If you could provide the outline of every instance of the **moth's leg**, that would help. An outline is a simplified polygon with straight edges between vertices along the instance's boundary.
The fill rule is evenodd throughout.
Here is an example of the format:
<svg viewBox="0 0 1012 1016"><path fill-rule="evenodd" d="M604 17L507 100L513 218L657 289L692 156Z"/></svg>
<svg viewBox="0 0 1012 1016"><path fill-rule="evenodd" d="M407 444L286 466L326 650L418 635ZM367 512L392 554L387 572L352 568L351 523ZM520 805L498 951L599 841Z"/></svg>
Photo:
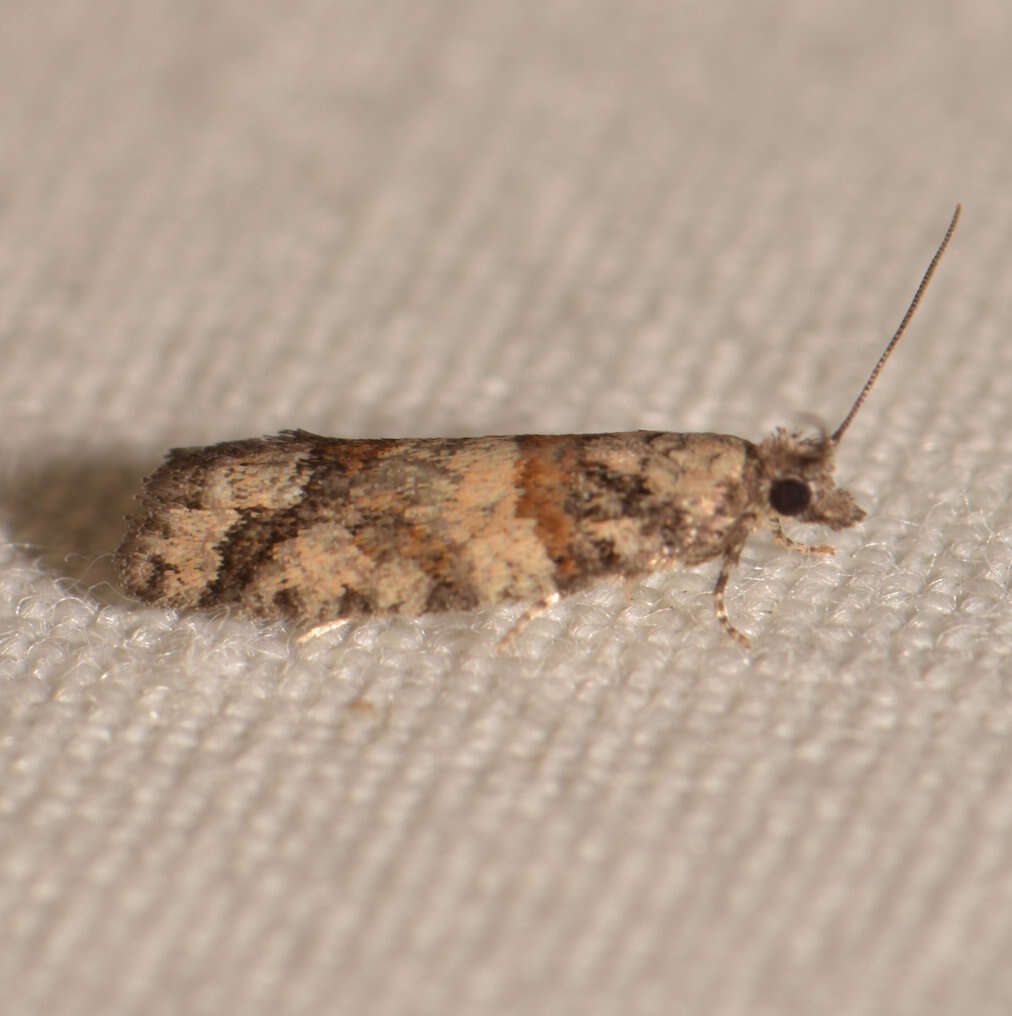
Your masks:
<svg viewBox="0 0 1012 1016"><path fill-rule="evenodd" d="M804 554L835 554L835 548L829 545L812 545L800 543L793 540L784 533L779 520L774 520L773 527L773 536L775 541L784 548Z"/></svg>
<svg viewBox="0 0 1012 1016"><path fill-rule="evenodd" d="M318 637L322 636L340 628L350 623L350 618L336 618L331 620L319 623L297 637L296 642L297 645L303 645Z"/></svg>
<svg viewBox="0 0 1012 1016"><path fill-rule="evenodd" d="M717 619L729 635L746 648L750 648L751 644L749 639L732 625L727 614L725 599L725 592L731 572L740 559L741 546L725 554L713 592L714 608Z"/></svg>
<svg viewBox="0 0 1012 1016"><path fill-rule="evenodd" d="M521 633L534 618L559 602L561 598L559 592L555 592L528 607L517 621L505 635L497 642L497 650L503 650Z"/></svg>

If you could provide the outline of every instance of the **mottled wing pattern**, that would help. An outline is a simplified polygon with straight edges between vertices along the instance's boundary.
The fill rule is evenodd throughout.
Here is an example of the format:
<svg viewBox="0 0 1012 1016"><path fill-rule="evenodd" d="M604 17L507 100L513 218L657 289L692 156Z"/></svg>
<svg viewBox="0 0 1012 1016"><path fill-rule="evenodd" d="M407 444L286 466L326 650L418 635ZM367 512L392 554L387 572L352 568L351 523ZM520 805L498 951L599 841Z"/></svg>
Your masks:
<svg viewBox="0 0 1012 1016"><path fill-rule="evenodd" d="M256 617L290 616L309 623L371 612L417 615L431 611L475 608L513 600L535 602L582 587L603 575L636 575L674 562L697 563L722 554L747 503L753 446L735 437L654 433L401 440L338 440L298 431L268 438L174 451L146 483L139 510L116 557L126 591L143 600L178 607L229 605Z"/></svg>

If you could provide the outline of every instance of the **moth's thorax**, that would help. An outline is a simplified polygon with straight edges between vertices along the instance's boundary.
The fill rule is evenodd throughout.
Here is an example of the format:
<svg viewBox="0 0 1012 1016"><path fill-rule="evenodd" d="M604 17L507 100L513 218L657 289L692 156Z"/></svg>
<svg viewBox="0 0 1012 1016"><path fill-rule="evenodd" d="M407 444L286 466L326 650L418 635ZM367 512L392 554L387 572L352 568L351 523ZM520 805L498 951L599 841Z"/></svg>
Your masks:
<svg viewBox="0 0 1012 1016"><path fill-rule="evenodd" d="M730 529L736 524L750 497L744 480L748 467L748 443L731 436L638 431L590 435L518 437L518 517L532 519L539 539L554 566L554 580L561 591L577 588L603 574L633 575L664 567L666 563L697 563L722 555Z"/></svg>
<svg viewBox="0 0 1012 1016"><path fill-rule="evenodd" d="M754 449L758 459L760 475L757 499L765 514L760 524L773 527L785 516L801 522L819 524L837 530L853 526L865 517L865 511L859 507L850 493L836 485L835 443L825 434L808 437L779 428Z"/></svg>

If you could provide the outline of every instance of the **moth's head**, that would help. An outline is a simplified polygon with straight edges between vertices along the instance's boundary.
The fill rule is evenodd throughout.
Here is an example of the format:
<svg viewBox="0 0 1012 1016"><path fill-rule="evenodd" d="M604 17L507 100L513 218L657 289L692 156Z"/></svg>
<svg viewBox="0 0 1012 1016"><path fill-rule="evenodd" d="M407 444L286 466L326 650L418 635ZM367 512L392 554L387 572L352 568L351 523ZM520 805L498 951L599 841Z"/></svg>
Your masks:
<svg viewBox="0 0 1012 1016"><path fill-rule="evenodd" d="M774 525L782 516L824 525L835 530L847 528L861 521L866 515L849 493L835 485L835 450L866 399L884 365L904 333L939 262L947 247L959 219L961 208L957 205L944 236L918 286L905 314L845 418L831 435L822 432L811 438L779 429L757 447L761 465L761 503L767 510L767 521Z"/></svg>
<svg viewBox="0 0 1012 1016"><path fill-rule="evenodd" d="M757 447L761 467L761 502L767 509L770 521L789 518L802 522L820 524L835 530L851 527L861 521L866 514L849 492L837 486L835 480L835 442L825 433L807 437L780 428Z"/></svg>

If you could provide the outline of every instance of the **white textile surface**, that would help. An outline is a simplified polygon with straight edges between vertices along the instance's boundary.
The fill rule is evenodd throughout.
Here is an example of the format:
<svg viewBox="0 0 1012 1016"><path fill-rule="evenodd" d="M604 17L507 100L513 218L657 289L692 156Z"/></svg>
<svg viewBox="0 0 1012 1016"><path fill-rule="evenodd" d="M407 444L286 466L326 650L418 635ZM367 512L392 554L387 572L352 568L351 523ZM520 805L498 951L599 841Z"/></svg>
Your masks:
<svg viewBox="0 0 1012 1016"><path fill-rule="evenodd" d="M0 527L0 978L4 1014L73 1014L991 1014L1012 1012L1012 319L1012 7L992 1L685 3L653 0L219 0L7 0L0 37ZM496 649L522 608L356 623L300 646L284 625L138 606L112 589L109 562L133 494L167 449L298 428L349 437L630 430L719 431L758 439L778 424L841 419L907 304L958 200L965 217L911 328L840 448L840 478L870 514L851 531L791 533L836 545L836 558L803 558L756 536L731 582L728 610L754 647L733 644L711 614L715 564L592 589L552 607L500 652Z"/></svg>

